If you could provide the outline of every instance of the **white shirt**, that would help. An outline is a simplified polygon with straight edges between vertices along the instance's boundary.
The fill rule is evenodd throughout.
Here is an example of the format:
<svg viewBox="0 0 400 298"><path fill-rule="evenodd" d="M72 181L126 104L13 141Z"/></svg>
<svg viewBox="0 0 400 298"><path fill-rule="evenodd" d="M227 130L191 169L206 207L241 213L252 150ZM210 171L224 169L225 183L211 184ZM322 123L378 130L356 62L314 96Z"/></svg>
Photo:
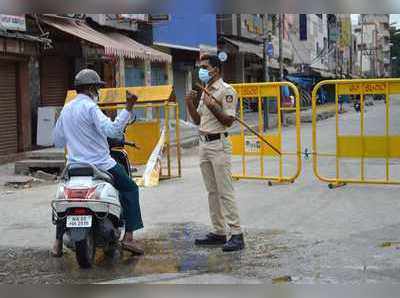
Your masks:
<svg viewBox="0 0 400 298"><path fill-rule="evenodd" d="M67 164L74 163L89 163L104 171L107 171L116 165L115 160L111 158L108 143L106 137L120 139L123 137L124 129L131 119L133 113L124 109L116 118L114 122L103 113L98 106L89 96L83 94L79 94L70 102L64 106L53 131L53 139L55 147L62 148L66 146L67 150Z"/></svg>

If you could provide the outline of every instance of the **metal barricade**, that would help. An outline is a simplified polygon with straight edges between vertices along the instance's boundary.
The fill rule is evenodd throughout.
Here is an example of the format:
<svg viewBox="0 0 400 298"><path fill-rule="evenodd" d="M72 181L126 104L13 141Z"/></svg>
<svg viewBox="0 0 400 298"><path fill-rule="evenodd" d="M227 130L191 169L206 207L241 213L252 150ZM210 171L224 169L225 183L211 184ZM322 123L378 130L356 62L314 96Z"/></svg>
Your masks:
<svg viewBox="0 0 400 298"><path fill-rule="evenodd" d="M313 168L315 176L320 180L329 183L330 189L350 183L373 184L400 184L400 172L397 165L400 159L400 121L396 121L400 115L400 79L357 79L355 80L329 80L318 83L312 91L312 103L313 113L312 120L313 130L312 135L313 157ZM331 132L332 138L324 139L324 143L318 142L320 130L317 126L317 96L320 89L333 84L335 93L335 122L331 123L332 129L324 123L323 132L325 137ZM352 99L355 109L350 104L348 110L352 113L342 113L342 107L345 97ZM321 162L325 163L324 170L330 172L330 176L321 175ZM328 143L333 150L320 149ZM327 165L332 163L332 169Z"/></svg>
<svg viewBox="0 0 400 298"><path fill-rule="evenodd" d="M272 182L281 183L293 183L300 174L302 165L301 154L300 119L300 99L297 87L293 84L289 82L272 82L270 83L260 83L232 84L232 86L238 93L240 121L244 121L262 137L266 140L263 140L240 124L240 134L230 134L230 139L232 143L232 153L233 159L238 157L241 159L239 173L235 173L235 163L237 167L237 161L233 160L234 172L232 176L235 179L252 179L265 180L269 181L270 186ZM283 132L283 120L286 114L293 114L292 121L295 126L295 130L289 130L287 138ZM293 93L291 97L282 95L282 88L287 88ZM258 112L255 113L245 113L245 107L251 107ZM256 163L260 164L254 173ZM274 129L266 128L274 125ZM291 140L293 144L289 144ZM250 163L251 167L247 167Z"/></svg>
<svg viewBox="0 0 400 298"><path fill-rule="evenodd" d="M98 104L103 111L117 111L125 107L126 97L126 90L138 96L137 104L133 107L137 120L132 124L127 127L125 134L126 141L134 142L138 148L125 147L130 161L134 165L145 165L163 133L165 136L164 152L167 158L162 163L160 179L165 179L181 177L181 158L180 135L179 106L176 101L172 85L165 85L163 86L130 87L112 88L105 88L100 90L100 99ZM76 96L76 91L72 90L67 93L66 104ZM170 132L173 128L173 133Z"/></svg>

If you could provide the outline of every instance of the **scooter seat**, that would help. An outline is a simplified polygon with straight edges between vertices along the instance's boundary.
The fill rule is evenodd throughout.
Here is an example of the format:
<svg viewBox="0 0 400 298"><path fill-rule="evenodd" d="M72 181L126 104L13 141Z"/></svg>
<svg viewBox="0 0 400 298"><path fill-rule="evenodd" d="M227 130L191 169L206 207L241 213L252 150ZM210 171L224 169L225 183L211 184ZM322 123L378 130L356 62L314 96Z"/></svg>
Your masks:
<svg viewBox="0 0 400 298"><path fill-rule="evenodd" d="M87 166L89 167L79 167L69 168L67 172L68 176L71 177L80 177L84 176L89 177L93 177L96 179L102 180L112 184L114 184L113 178L111 174L102 171L94 167Z"/></svg>
<svg viewBox="0 0 400 298"><path fill-rule="evenodd" d="M73 177L88 176L93 177L94 175L94 169L91 167L78 167L76 168L72 168L68 169L68 173L69 177Z"/></svg>

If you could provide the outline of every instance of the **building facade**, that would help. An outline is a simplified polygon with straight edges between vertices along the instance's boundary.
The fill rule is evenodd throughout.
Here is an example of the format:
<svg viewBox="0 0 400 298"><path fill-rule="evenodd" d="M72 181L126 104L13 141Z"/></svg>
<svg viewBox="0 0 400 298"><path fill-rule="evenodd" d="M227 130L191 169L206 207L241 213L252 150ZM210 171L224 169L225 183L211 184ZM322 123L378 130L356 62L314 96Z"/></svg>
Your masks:
<svg viewBox="0 0 400 298"><path fill-rule="evenodd" d="M264 71L263 66L264 50L266 51L265 55L268 60L267 65L269 77L271 81L279 80L280 75L279 54L279 40L278 19L277 15L271 14L224 14L218 16L217 20L218 42L218 49L228 54L228 60L223 69L225 78L229 82L259 82L264 81ZM287 33L288 29L291 25L291 19L284 17L284 37L282 43L283 66L285 74L291 73L295 70L292 66L293 60L293 54ZM266 45L264 49L264 38Z"/></svg>
<svg viewBox="0 0 400 298"><path fill-rule="evenodd" d="M19 153L32 149L33 125L33 119L31 111L34 107L34 103L37 99L39 90L37 84L34 83L38 67L37 61L40 51L49 40L44 38L40 38L30 32L25 15L0 15L0 49L1 53L0 58L0 162L4 162L14 159Z"/></svg>
<svg viewBox="0 0 400 298"><path fill-rule="evenodd" d="M37 17L36 28L37 34L46 34L52 41L52 46L41 51L39 60L40 70L40 99L34 112L37 116L37 137L36 144L40 146L52 146L51 132L59 112L64 104L67 91L74 88L73 83L75 74L84 68L90 68L96 70L106 83L106 88L140 86L149 86L153 84L165 84L165 81L155 80L160 69L166 72L172 61L171 56L135 41L134 37L138 24L130 19L128 20L122 19L116 15L108 15L104 17L100 15L73 15L41 15ZM115 24L115 18L119 20Z"/></svg>
<svg viewBox="0 0 400 298"><path fill-rule="evenodd" d="M184 101L185 94L194 87L193 83L197 81L196 64L198 61L201 53L211 52L216 54L217 50L216 15L212 14L203 14L197 11L196 6L201 4L193 2L193 10L189 12L173 14L169 15L167 20L153 24L153 43L154 47L172 56L172 68L169 70L173 78L169 83L173 83L175 93L180 105L180 118L187 121L189 118Z"/></svg>
<svg viewBox="0 0 400 298"><path fill-rule="evenodd" d="M391 75L390 68L391 61L390 56L390 14L360 14L358 20L358 24L353 29L353 33L356 35L358 55L356 61L356 68L360 76L365 77L388 77Z"/></svg>

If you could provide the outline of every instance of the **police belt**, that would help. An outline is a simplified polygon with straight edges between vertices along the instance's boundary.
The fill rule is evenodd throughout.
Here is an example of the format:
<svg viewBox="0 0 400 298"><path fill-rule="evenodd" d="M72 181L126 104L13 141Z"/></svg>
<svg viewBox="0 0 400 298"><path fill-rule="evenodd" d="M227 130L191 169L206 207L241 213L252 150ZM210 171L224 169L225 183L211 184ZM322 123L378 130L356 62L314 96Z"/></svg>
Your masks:
<svg viewBox="0 0 400 298"><path fill-rule="evenodd" d="M209 142L221 139L222 135L225 135L223 136L228 137L228 132L224 132L226 133L212 134L210 134L200 135L200 139L204 142Z"/></svg>

